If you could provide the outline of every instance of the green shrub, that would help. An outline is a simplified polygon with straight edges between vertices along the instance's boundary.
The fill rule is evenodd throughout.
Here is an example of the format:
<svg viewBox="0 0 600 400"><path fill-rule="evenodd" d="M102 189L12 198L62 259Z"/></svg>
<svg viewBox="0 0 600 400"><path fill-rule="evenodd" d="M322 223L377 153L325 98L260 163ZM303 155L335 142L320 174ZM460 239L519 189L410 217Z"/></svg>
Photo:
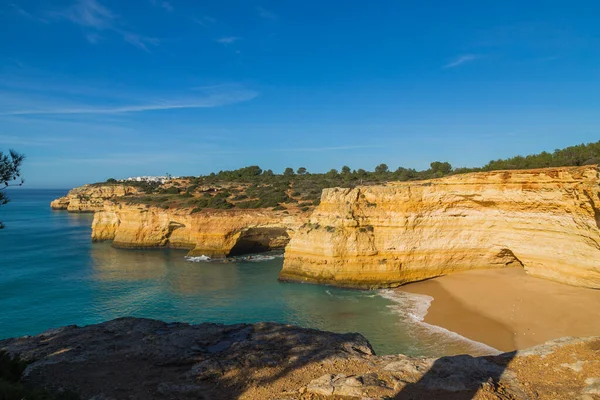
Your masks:
<svg viewBox="0 0 600 400"><path fill-rule="evenodd" d="M419 171L412 168L399 167L395 170L390 170L386 164L380 163L373 172L361 169L353 170L348 166L344 166L340 172L333 170L327 173L307 173L304 167L295 172L290 166L284 174L275 175L271 170L263 170L257 166L251 166L231 171L222 171L205 176L185 178L181 191L177 187L153 182L118 182L111 178L108 182L92 184L98 186L110 184L121 184L140 188L147 196L128 196L127 202L134 204L144 203L157 205L167 201L166 196L149 196L153 194L177 195L169 198L171 207L183 204L200 209L209 208L225 209L235 207L242 209L267 208L279 207L283 204L298 204L299 208L305 210L320 204L321 193L324 188L337 187L351 188L360 185L370 185L392 180L405 181L423 180L463 173L504 169L516 169L586 165L600 162L600 142L577 145L555 151L491 161L483 167L465 167L455 168L450 163L442 161L432 161L428 169ZM200 185L212 187L196 202L190 195L197 192ZM366 201L366 207L376 207L376 204ZM228 201L235 201L235 205Z"/></svg>
<svg viewBox="0 0 600 400"><path fill-rule="evenodd" d="M18 357L13 359L7 352L0 351L0 379L10 382L14 383L19 381L21 377L27 366L27 363L19 359Z"/></svg>
<svg viewBox="0 0 600 400"><path fill-rule="evenodd" d="M251 201L246 201L240 202L235 205L237 207L235 208L246 209L250 209L257 208L255 205L255 201L249 200Z"/></svg>
<svg viewBox="0 0 600 400"><path fill-rule="evenodd" d="M233 208L233 204L229 203L227 200L215 196L210 202L209 206L210 208L219 209L229 209Z"/></svg>
<svg viewBox="0 0 600 400"><path fill-rule="evenodd" d="M197 199L194 203L197 207L201 209L205 208L220 209L228 209L233 208L233 204L228 202L226 199L226 195L222 194L218 194L214 196L210 196L209 194L205 194L205 195Z"/></svg>
<svg viewBox="0 0 600 400"><path fill-rule="evenodd" d="M179 194L180 192L180 191L177 187L173 186L163 190L162 193L169 194Z"/></svg>
<svg viewBox="0 0 600 400"><path fill-rule="evenodd" d="M8 353L0 350L0 400L78 400L79 396L70 392L65 392L56 394L52 394L44 390L25 387L21 382L22 375L28 364L18 358L11 358Z"/></svg>

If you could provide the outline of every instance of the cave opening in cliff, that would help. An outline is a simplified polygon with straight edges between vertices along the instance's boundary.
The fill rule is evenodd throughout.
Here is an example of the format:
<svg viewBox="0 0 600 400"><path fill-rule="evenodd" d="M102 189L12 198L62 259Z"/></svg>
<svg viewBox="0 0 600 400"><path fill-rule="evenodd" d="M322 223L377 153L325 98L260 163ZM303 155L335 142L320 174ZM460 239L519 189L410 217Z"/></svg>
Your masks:
<svg viewBox="0 0 600 400"><path fill-rule="evenodd" d="M285 228L251 228L241 232L235 244L227 256L236 256L259 253L274 250L284 249L290 239L290 238Z"/></svg>

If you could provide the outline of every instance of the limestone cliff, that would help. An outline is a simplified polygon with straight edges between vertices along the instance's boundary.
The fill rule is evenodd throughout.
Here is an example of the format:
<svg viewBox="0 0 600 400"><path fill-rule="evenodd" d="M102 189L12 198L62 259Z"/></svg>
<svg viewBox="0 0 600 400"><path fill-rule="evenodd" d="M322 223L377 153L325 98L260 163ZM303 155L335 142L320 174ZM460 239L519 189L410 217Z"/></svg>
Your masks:
<svg viewBox="0 0 600 400"><path fill-rule="evenodd" d="M185 208L171 209L142 205L115 204L107 201L103 210L95 213L92 229L92 237L93 241L112 240L115 247L134 248L165 247L190 249L189 255L204 255L212 257L219 257L256 252L272 249L283 249L288 242L292 232L300 226L305 219L299 214L288 215L280 211L262 210L217 210L194 213Z"/></svg>
<svg viewBox="0 0 600 400"><path fill-rule="evenodd" d="M138 194L142 193L140 189L134 186L123 184L107 185L86 185L70 190L67 195L51 202L51 208L58 210L67 210L70 212L95 212L103 209L104 201L112 198Z"/></svg>
<svg viewBox="0 0 600 400"><path fill-rule="evenodd" d="M296 233L286 249L281 279L359 287L389 287L464 270L522 265L530 275L579 286L600 289L600 178L597 166L511 171L500 171L459 175L428 181L390 183L384 186L370 186L347 189L332 188L323 191L321 202L310 218Z"/></svg>

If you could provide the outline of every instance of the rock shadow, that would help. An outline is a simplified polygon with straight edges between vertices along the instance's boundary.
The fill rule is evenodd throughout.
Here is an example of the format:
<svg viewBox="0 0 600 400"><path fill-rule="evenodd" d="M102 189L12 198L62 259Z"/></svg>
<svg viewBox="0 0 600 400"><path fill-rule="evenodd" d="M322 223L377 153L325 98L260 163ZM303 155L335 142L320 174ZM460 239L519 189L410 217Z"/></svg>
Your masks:
<svg viewBox="0 0 600 400"><path fill-rule="evenodd" d="M49 331L37 336L0 341L0 349L34 362L27 368L25 383L34 387L43 387L53 391L73 391L85 398L136 399L236 399L251 388L261 388L309 364L326 362L330 359L347 359L374 354L367 340L361 334L338 334L274 323L226 325L208 323L193 325L136 318L120 318L104 323L82 327L71 326Z"/></svg>
<svg viewBox="0 0 600 400"><path fill-rule="evenodd" d="M228 256L237 256L249 254L254 254L279 249L283 249L290 239L286 229L284 228L249 228L249 229L242 231L235 244L229 252Z"/></svg>
<svg viewBox="0 0 600 400"><path fill-rule="evenodd" d="M520 393L515 393L514 376L506 369L511 360L515 357L516 351L495 356L472 357L468 355L448 356L437 359L429 370L417 381L407 385L392 399L399 400L427 400L431 399L450 400L466 400L475 399L479 392L486 399L484 393L493 394L497 398L505 398L497 395L506 395L505 399L519 398Z"/></svg>

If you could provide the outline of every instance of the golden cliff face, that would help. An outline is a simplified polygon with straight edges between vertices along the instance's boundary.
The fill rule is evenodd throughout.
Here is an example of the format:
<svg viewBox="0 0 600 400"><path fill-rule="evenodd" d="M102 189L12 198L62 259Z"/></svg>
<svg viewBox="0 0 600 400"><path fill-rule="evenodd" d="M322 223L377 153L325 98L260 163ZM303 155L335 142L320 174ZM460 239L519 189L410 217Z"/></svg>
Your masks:
<svg viewBox="0 0 600 400"><path fill-rule="evenodd" d="M92 229L92 237L93 241L112 240L115 247L134 248L167 247L190 249L189 256L200 256L219 257L263 251L269 249L283 249L288 242L291 235L307 217L302 218L301 214L293 215L267 210L225 210L205 211L191 214L189 209L166 209L143 205L128 205L106 202L103 210L95 213Z"/></svg>
<svg viewBox="0 0 600 400"><path fill-rule="evenodd" d="M93 212L102 210L104 205L104 201L110 199L129 195L140 194L141 190L138 187L122 184L116 185L104 185L100 186L90 185L85 185L81 187L70 190L67 196L57 199L51 202L51 208L58 210L67 210L70 212Z"/></svg>
<svg viewBox="0 0 600 400"><path fill-rule="evenodd" d="M577 286L600 288L600 178L597 166L475 173L421 182L390 183L384 186L359 187L352 189L327 189L323 191L321 202L310 218L295 234L286 249L284 266L279 279L361 287L389 287L464 270L521 266L531 275Z"/></svg>

